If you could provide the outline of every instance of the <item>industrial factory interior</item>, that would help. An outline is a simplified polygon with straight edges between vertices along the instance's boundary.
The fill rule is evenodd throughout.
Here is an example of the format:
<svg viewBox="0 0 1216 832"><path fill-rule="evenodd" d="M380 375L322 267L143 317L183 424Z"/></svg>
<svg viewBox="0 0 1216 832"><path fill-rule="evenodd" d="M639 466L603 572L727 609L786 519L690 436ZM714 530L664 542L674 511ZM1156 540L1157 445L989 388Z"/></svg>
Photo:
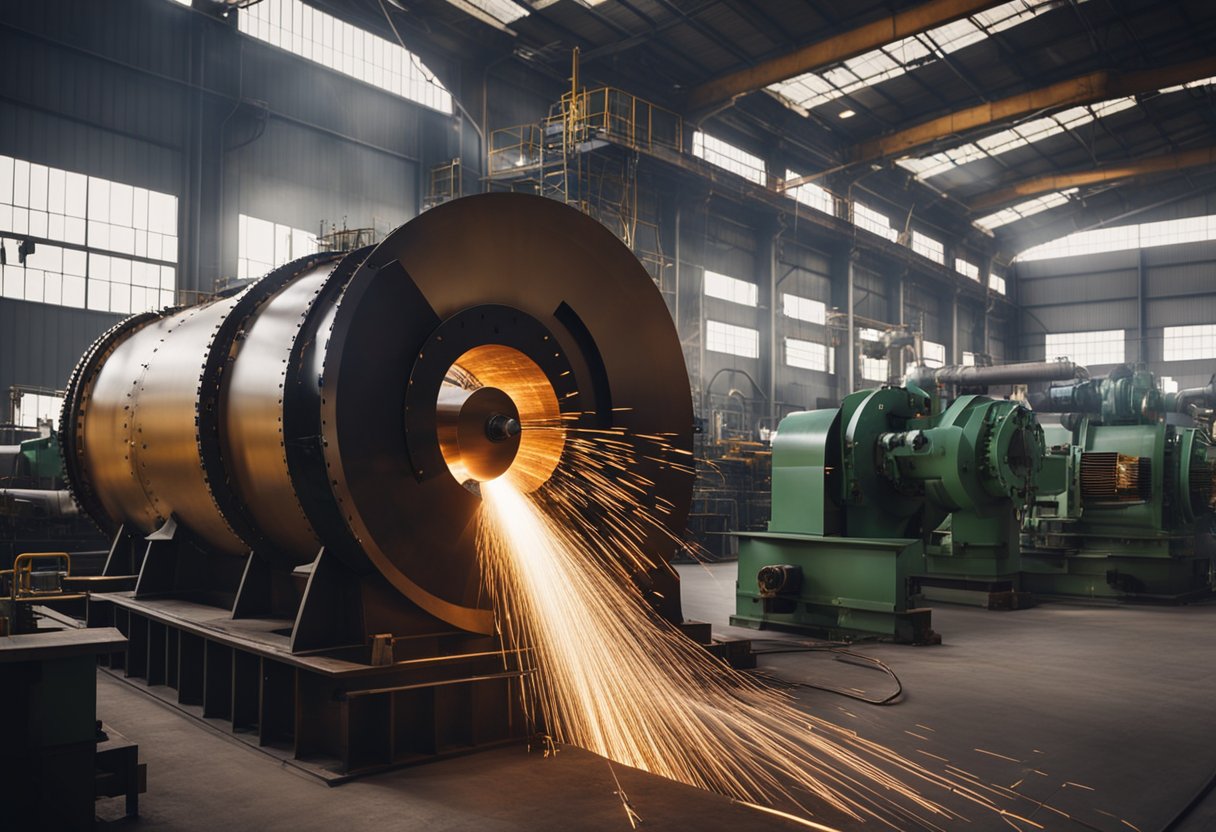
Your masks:
<svg viewBox="0 0 1216 832"><path fill-rule="evenodd" d="M1216 10L1214 0L0 0L0 832L77 830L671 832L1212 832L1216 826Z"/></svg>

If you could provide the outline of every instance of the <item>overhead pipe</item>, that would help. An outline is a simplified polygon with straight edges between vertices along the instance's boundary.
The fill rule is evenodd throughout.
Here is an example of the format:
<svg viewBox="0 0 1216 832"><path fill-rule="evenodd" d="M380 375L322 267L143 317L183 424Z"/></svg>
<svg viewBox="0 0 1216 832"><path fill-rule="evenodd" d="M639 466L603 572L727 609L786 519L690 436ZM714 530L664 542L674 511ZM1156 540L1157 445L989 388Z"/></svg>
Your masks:
<svg viewBox="0 0 1216 832"><path fill-rule="evenodd" d="M937 368L922 366L910 368L905 377L905 383L928 389L935 386L956 385L971 387L1008 384L1021 384L1079 378L1084 378L1089 375L1084 367L1068 360L1045 362L1026 362L984 367L978 366L956 365Z"/></svg>

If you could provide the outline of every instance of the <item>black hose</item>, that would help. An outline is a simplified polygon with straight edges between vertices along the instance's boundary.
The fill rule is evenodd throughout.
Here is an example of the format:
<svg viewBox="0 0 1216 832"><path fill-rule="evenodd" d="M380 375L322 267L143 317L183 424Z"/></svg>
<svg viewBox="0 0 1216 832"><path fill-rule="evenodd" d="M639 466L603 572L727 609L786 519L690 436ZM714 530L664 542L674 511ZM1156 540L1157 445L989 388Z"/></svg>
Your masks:
<svg viewBox="0 0 1216 832"><path fill-rule="evenodd" d="M827 692L872 705L881 706L896 704L903 692L902 682L892 669L879 659L846 649L843 642L826 642L812 645L803 644L766 650L753 651L753 655L765 655L804 652L826 652L832 654L836 660L881 671L890 676L896 685L895 691L882 698L872 698L857 694L850 690L804 682L798 682L782 679L778 681L791 687L801 687ZM787 644L775 641L769 643Z"/></svg>

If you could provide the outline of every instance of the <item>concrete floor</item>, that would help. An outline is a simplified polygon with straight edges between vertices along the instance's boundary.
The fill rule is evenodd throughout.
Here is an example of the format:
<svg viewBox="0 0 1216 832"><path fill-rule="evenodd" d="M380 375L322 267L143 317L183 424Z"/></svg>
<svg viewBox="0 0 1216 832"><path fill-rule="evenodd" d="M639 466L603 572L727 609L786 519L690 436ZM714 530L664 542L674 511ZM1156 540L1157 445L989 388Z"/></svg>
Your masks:
<svg viewBox="0 0 1216 832"><path fill-rule="evenodd" d="M939 758L987 783L1009 786L1066 814L1067 818L1026 801L1009 808L1052 830L1160 831L1216 771L1216 605L1163 608L1051 605L1005 613L941 606L934 610L934 625L945 641L936 648L870 644L857 649L884 660L901 678L906 694L895 707L874 707L808 688L795 691L801 706L925 763ZM629 826L612 774L650 830L776 830L801 828L718 797L619 766L577 749L562 749L555 759L511 747L384 774L332 789L178 712L130 684L99 673L98 715L141 746L141 759L148 764L148 787L138 821L113 820L106 829L361 830L404 828L440 830L628 830ZM764 637L758 649L783 647L800 639L727 627L733 604L735 564L682 567L686 616L712 622L717 632ZM887 693L892 681L880 673L846 665L823 653L786 653L761 657L762 670L781 679L857 688L873 696ZM1216 829L1216 798L1209 794L1175 830L1190 832ZM999 815L963 809L971 821L946 826L980 832L1011 829ZM849 824L828 814L819 818L843 829L875 829L877 824ZM102 818L117 818L122 801L99 803ZM952 806L949 796L930 795Z"/></svg>

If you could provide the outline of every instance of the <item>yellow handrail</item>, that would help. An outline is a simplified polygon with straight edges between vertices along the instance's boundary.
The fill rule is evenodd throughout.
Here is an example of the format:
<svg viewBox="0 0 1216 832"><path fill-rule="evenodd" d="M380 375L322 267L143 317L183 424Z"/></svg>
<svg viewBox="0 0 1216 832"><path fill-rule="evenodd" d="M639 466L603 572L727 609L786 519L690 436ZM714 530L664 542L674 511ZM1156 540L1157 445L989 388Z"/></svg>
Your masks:
<svg viewBox="0 0 1216 832"><path fill-rule="evenodd" d="M63 577L69 577L71 573L71 556L65 552L51 552L49 553L23 553L15 558L11 569L0 571L0 576L9 575L11 582L11 600L16 601L23 598L44 597L62 594L62 588L51 591L34 589L32 582L34 571L34 565L39 562L49 560L61 560L64 565Z"/></svg>

